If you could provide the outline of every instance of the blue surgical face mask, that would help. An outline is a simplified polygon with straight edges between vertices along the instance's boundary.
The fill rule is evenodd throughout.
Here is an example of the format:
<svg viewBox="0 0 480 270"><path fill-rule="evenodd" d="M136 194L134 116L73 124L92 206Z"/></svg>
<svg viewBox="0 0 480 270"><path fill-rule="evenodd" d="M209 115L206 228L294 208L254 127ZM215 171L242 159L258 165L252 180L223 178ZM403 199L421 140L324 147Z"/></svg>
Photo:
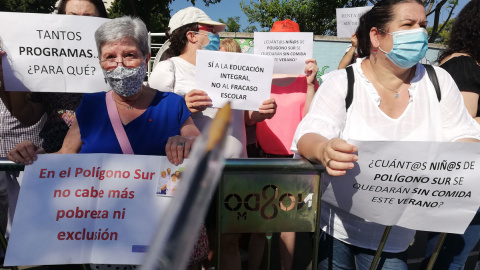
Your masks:
<svg viewBox="0 0 480 270"><path fill-rule="evenodd" d="M428 38L426 29L422 28L417 28L417 29L397 31L392 33L385 33L393 36L393 47L391 51L387 52L383 50L379 47L379 50L385 53L388 59L398 66L405 69L412 67L422 59L423 59L425 55L428 48Z"/></svg>
<svg viewBox="0 0 480 270"><path fill-rule="evenodd" d="M200 45L203 51L204 50L218 51L220 46L220 38L218 34L214 33L208 32L207 37L208 35L209 42L208 44L204 46L200 44ZM205 34L197 32L197 34L205 35Z"/></svg>

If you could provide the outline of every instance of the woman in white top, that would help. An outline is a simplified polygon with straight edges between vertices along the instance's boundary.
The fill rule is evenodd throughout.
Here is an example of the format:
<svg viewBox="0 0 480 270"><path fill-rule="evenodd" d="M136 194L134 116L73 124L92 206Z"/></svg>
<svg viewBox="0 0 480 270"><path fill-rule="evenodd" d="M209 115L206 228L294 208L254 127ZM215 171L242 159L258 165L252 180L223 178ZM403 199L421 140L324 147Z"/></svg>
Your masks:
<svg viewBox="0 0 480 270"><path fill-rule="evenodd" d="M167 35L170 44L168 49L163 53L167 55L168 60L159 62L154 68L149 78L149 85L153 88L163 91L168 91L184 96L187 106L192 113L192 118L195 124L201 131L214 117L218 109L209 107L212 103L206 92L197 89L195 76L196 50L219 50L220 39L217 33L225 30L225 25L212 20L200 9L193 7L189 7L179 11L173 15L169 23L169 28ZM244 123L246 122L251 124L271 118L275 114L276 104L272 98L264 101L258 111L249 111L233 110L232 127L232 135L227 138L225 158L246 158L246 139Z"/></svg>
<svg viewBox="0 0 480 270"><path fill-rule="evenodd" d="M212 103L206 92L196 89L196 50L219 50L220 40L217 33L225 29L226 25L212 20L201 10L194 7L189 7L179 11L171 17L167 34L169 47L161 58L169 60L159 62L154 68L149 78L149 85L153 88L163 91L169 91L184 96L187 106L192 113L192 119L200 131L212 120L218 110L211 107ZM225 158L246 158L246 143L245 124L252 125L257 122L272 118L276 110L276 104L273 98L264 101L258 111L248 111L236 110L232 111L231 135L227 138L225 146ZM228 269L235 270L241 268L241 261L239 249L238 234L224 234L221 239L222 245L221 269Z"/></svg>
<svg viewBox="0 0 480 270"><path fill-rule="evenodd" d="M357 30L359 59L353 66L355 79L353 101L346 109L347 79L345 69L332 72L318 90L310 107L310 111L298 126L292 148L305 158L315 162L321 162L326 168L328 175L326 179L335 180L330 176L341 176L354 167L354 163L359 157L355 154L357 147L347 143L346 139L388 141L478 141L480 137L480 129L466 110L457 87L450 75L440 68L435 68L441 92L441 101L438 100L434 87L425 71L424 67L418 63L424 56L427 49L427 22L424 7L420 0L388 0L378 2L372 9L361 17ZM323 231L320 240L319 262L318 269L368 269L386 226L366 221L347 212L323 202L321 212L321 227ZM379 268L386 269L407 269L405 250L413 239L415 231L394 226L386 243Z"/></svg>

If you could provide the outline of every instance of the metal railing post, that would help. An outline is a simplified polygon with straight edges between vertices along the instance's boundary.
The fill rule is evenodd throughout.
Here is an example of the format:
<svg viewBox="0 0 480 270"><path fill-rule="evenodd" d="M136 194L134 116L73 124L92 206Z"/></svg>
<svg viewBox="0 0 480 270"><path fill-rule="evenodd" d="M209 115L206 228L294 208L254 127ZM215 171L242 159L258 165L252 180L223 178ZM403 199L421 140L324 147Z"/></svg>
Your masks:
<svg viewBox="0 0 480 270"><path fill-rule="evenodd" d="M435 263L441 248L442 247L445 240L447 234L445 233L441 233L438 240L433 253L430 258L428 265L426 269L429 270L433 269L433 267Z"/></svg>
<svg viewBox="0 0 480 270"><path fill-rule="evenodd" d="M393 226L386 226L386 227L378 248L377 250L374 258L371 265L370 270L375 270L377 266L380 259L380 257L382 253L392 227Z"/></svg>

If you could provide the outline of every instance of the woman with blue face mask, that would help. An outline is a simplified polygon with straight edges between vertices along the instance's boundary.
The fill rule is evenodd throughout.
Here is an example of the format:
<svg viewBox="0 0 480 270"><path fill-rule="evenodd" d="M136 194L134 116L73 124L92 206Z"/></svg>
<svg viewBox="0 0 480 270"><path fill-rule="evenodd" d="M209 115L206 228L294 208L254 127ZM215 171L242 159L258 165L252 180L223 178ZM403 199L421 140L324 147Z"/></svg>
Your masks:
<svg viewBox="0 0 480 270"><path fill-rule="evenodd" d="M212 103L206 92L196 88L196 58L197 50L208 50L219 51L220 39L218 33L225 29L225 24L211 20L202 10L194 7L189 7L179 11L172 16L166 33L168 40L164 46L168 46L162 57L168 60L158 62L149 77L149 86L160 91L173 92L184 97L188 108L192 113L192 119L200 131L213 119L218 109L211 107ZM227 139L227 148L225 152L225 158L235 158L246 157L246 139L244 122L258 122L272 117L275 112L276 105L274 99L267 99L257 112L249 111L234 110L232 120L233 132Z"/></svg>
<svg viewBox="0 0 480 270"><path fill-rule="evenodd" d="M473 119L480 123L480 47L478 43L480 40L480 26L478 19L480 12L480 0L473 0L468 2L458 14L454 21L451 31L447 47L439 56L438 61L441 67L447 71L455 81L462 95L466 107ZM433 269L440 270L456 270L463 269L468 258L480 240L480 208L479 210L469 225L464 234L447 234L442 247ZM427 259L424 261L425 265L432 254L439 239L440 233L429 233L429 240L427 246Z"/></svg>
<svg viewBox="0 0 480 270"><path fill-rule="evenodd" d="M439 98L424 66L418 63L425 55L427 48L426 16L423 4L418 0L385 0L379 2L368 12L361 17L356 33L358 40L358 58L356 63L351 65L354 80L353 89L353 98L348 106L347 98L348 80L347 72L343 69L332 72L324 81L316 93L308 113L298 126L293 143L292 148L302 156L314 162L321 162L326 168L325 183L342 180L334 178L344 175L356 166L355 162L362 158L356 154L357 146L347 143L347 140L379 141L478 141L480 137L480 129L465 107L457 87L451 77L442 69L434 67L441 94ZM364 220L328 203L322 202L320 226L322 230L319 241L318 269L369 269L386 226ZM406 250L413 239L415 231L399 227L393 226L377 269L407 269Z"/></svg>
<svg viewBox="0 0 480 270"><path fill-rule="evenodd" d="M220 44L219 33L225 29L226 25L212 20L201 10L194 7L189 7L176 12L170 20L168 29L166 33L168 41L164 46L169 45L161 57L157 54L157 58L166 59L155 65L149 77L149 85L159 91L172 92L183 96L189 109L192 113L192 118L196 126L202 131L214 117L218 110L217 108L212 108L212 103L206 92L196 87L196 55L198 50L207 50L218 51ZM275 99L266 99L257 111L232 110L232 133L227 137L224 154L225 158L246 158L246 144L245 123L252 124L274 116L276 109ZM222 255L221 269L240 269L227 266L223 263L226 257L228 261L238 262L235 267L240 267L240 255L238 247L238 237L229 238L222 236ZM232 256L225 256L225 254L232 254Z"/></svg>

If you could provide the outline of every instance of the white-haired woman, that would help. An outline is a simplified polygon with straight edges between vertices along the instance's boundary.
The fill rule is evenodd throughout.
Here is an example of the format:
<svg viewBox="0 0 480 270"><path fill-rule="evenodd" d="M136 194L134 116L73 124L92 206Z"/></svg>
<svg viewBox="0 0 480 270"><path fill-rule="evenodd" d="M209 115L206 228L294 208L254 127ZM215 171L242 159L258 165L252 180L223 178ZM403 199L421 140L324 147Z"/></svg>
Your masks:
<svg viewBox="0 0 480 270"><path fill-rule="evenodd" d="M146 155L166 155L173 164L180 164L188 154L194 138L200 134L193 121L183 98L173 93L160 92L144 85L143 80L146 74L146 66L150 58L148 43L148 33L145 25L139 18L121 17L104 23L95 33L100 62L106 80L113 89L108 92L85 94L77 110L71 127L58 153L124 153ZM20 145L9 152L9 159L24 163L28 160L35 160L36 155ZM202 246L206 246L206 238L204 228L200 239Z"/></svg>

